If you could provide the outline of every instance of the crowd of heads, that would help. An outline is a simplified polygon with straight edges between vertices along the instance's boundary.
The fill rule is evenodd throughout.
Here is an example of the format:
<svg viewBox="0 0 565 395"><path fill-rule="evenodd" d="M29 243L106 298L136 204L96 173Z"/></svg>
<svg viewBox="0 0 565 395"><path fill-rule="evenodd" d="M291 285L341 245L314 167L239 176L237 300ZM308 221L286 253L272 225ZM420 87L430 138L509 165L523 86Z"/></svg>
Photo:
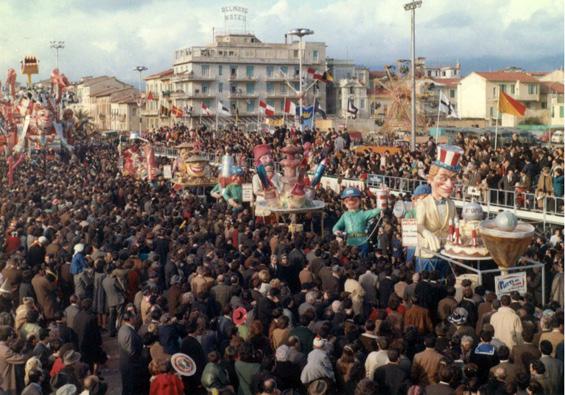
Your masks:
<svg viewBox="0 0 565 395"><path fill-rule="evenodd" d="M547 357L563 361L563 240L559 229L553 235L540 233L526 254L545 263L545 290L541 286L542 272L528 268L528 293L498 297L483 286L469 281L457 282L453 273L442 279L435 271L416 273L401 244L399 221L387 209L372 252L364 257L356 247L347 246L328 231L345 210L334 191L319 189L318 198L326 202L324 222L312 214L298 217L305 231L294 235L286 224L268 224L254 217L252 207L232 211L222 200L203 198L187 189L179 189L161 176L151 183L120 175L117 144L95 139L76 145L73 154L50 153L29 158L18 167L13 187L0 190L0 220L2 241L0 307L0 389L15 394L34 384L45 392L102 394L107 390L104 380L108 349L102 338L117 336L121 364L135 371L134 377L122 371L123 393L145 393L165 382L186 393L278 394L282 391L316 394L339 392L354 394L435 392L440 384L464 394L480 389L511 394L521 391L561 390L546 371ZM362 177L365 172L416 177L426 176L435 148L426 146L416 153L354 155L345 133L293 132L279 130L267 135L175 127L156 131L149 138L153 144L172 145L195 139L203 152L232 153L247 159L256 143L272 144L276 157L283 145L311 143L314 165L322 156L329 158L331 175ZM463 141L466 156L480 160L508 153L518 167L527 153L546 152L544 148L517 146L502 150L480 149L481 141ZM178 378L170 358L177 353L187 354L197 367L195 375ZM141 354L124 352L124 327L133 328L144 348ZM504 313L512 317L516 325L512 341L495 316ZM364 193L362 207L372 208L376 201ZM550 160L562 165L562 155L558 150ZM519 346L528 345L532 347L518 358Z"/></svg>

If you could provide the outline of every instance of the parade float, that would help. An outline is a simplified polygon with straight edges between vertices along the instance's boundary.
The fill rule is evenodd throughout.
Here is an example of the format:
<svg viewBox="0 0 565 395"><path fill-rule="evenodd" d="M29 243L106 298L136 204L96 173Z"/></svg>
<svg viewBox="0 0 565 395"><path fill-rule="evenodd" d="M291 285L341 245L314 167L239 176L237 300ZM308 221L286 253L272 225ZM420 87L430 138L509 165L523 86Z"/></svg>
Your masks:
<svg viewBox="0 0 565 395"><path fill-rule="evenodd" d="M304 159L304 148L292 145L288 145L281 150L284 157L279 163L283 174L276 173L271 150L268 145L263 144L254 147L254 156L257 174L253 178L253 190L256 197L256 216L268 217L273 213L276 217L290 216L291 230L299 232L301 228L297 222L297 214L304 214L321 213L325 206L324 202L316 199L315 189L321 180L326 167L325 158L319 163L311 181L308 180L307 173L308 169Z"/></svg>
<svg viewBox="0 0 565 395"><path fill-rule="evenodd" d="M17 71L12 68L8 69L4 88L1 92L0 105L0 141L3 146L8 166L8 181L11 186L16 168L23 160L26 152L32 155L38 152L43 152L45 161L47 150L56 150L65 149L72 152L72 143L75 130L75 119L72 110L63 108L62 97L65 90L70 84L65 75L54 69L51 74L50 83L50 89L40 85L32 86L32 76L39 73L39 61L33 56L26 56L21 62L20 72L27 77L27 87L17 90Z"/></svg>
<svg viewBox="0 0 565 395"><path fill-rule="evenodd" d="M209 161L198 153L193 144L184 143L176 147L178 150L178 156L176 160L175 171L175 175L173 181L174 185L178 188L191 187L210 187L215 184L211 177L211 173Z"/></svg>
<svg viewBox="0 0 565 395"><path fill-rule="evenodd" d="M130 134L130 141L127 147L121 151L122 171L122 175L142 180L151 181L155 180L159 172L159 170L153 148L149 143L134 132Z"/></svg>

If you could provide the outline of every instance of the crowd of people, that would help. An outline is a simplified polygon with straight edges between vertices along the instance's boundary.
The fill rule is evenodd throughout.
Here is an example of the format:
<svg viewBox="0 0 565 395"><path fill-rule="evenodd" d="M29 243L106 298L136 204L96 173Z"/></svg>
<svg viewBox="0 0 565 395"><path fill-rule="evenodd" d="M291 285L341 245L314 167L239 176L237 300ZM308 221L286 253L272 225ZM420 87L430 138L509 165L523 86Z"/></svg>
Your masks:
<svg viewBox="0 0 565 395"><path fill-rule="evenodd" d="M365 257L329 232L343 211L337 193L321 188L317 198L326 202L324 237L316 217L304 216L299 220L316 231L292 234L286 225L269 225L256 220L250 207L232 211L222 200L203 199L185 190L177 189L161 176L152 183L120 175L117 144L93 140L76 145L73 155L31 156L18 167L12 187L0 189L0 221L3 250L0 262L0 394L236 394L241 395L276 394L563 394L563 229L550 234L539 233L526 255L545 264L545 290L541 286L541 271L528 269L528 293L497 296L493 291L467 281L456 284L454 274L441 279L435 271L416 273L400 242L400 225L390 209L383 211L383 225L371 253ZM275 153L290 140L300 144L310 143L313 164L322 156L329 158L329 174L362 178L365 172L415 177L425 175L435 148L433 141L414 153L353 155L346 133L299 133L280 129L269 135L176 128L159 130L147 137L155 144L177 145L185 141L196 141L203 152L224 153L226 148L241 159L247 158L256 142L271 144ZM467 157L482 163L473 171L474 160L467 160L465 178L482 172L502 178L512 169L528 169L532 185L545 166L557 175L563 164L562 150L549 154L545 148L516 145L495 151L469 138L461 143ZM120 389L107 385L107 339L113 337L119 353ZM194 363L192 376L180 376L170 360L176 353L186 354ZM374 198L364 195L364 207L374 207Z"/></svg>
<svg viewBox="0 0 565 395"><path fill-rule="evenodd" d="M480 137L466 136L460 133L454 138L453 144L463 147L465 151L462 162L464 171L458 176L458 194L463 195L471 186L481 193L477 196L482 202L495 201L510 206L516 205L528 209L543 209L546 203L548 209L562 212L563 205L564 185L563 148L529 144L521 142L518 135L513 135L511 143L494 149L493 144L486 135ZM435 158L436 142L431 137L427 144L413 153L406 145L400 146L398 152L375 153L368 149L364 152L353 150L354 144L347 130L313 131L307 130L303 132L276 127L271 135L267 135L267 141L271 143L276 154L284 145L286 136L291 135L298 140L312 143L311 162L313 166L323 158L328 158L328 167L325 174L345 178L366 179L369 174L382 175L393 177L422 180ZM148 134L153 141L159 144L174 146L191 139L198 138L202 143L201 148L203 152L223 155L223 147L232 147L233 151L248 157L254 146L265 138L265 134L249 133L214 133L210 130L193 130L191 134L186 127L180 125L171 128L163 127Z"/></svg>

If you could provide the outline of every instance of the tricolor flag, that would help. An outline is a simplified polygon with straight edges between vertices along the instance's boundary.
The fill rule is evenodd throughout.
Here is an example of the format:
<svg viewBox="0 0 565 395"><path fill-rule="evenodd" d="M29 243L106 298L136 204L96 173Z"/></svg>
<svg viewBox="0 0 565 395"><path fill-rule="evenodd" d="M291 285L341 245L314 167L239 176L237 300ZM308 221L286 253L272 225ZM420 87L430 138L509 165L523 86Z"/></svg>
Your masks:
<svg viewBox="0 0 565 395"><path fill-rule="evenodd" d="M259 106L267 117L274 116L275 112L275 108L272 106L271 106L264 101L262 100L259 101Z"/></svg>
<svg viewBox="0 0 565 395"><path fill-rule="evenodd" d="M203 115L212 115L212 113L210 109L208 107L203 101L201 104L201 110Z"/></svg>
<svg viewBox="0 0 565 395"><path fill-rule="evenodd" d="M459 118L454 106L442 91L440 91L439 106L438 111L447 114L447 118Z"/></svg>
<svg viewBox="0 0 565 395"><path fill-rule="evenodd" d="M501 113L505 113L510 114L516 116L524 116L526 109L525 105L518 101L512 98L512 97L501 91L500 91L498 107L498 111Z"/></svg>
<svg viewBox="0 0 565 395"><path fill-rule="evenodd" d="M314 69L314 68L309 67L307 70L307 73L311 76L309 77L315 80L323 80L323 74L322 74Z"/></svg>
<svg viewBox="0 0 565 395"><path fill-rule="evenodd" d="M294 116L295 116L297 112L297 107L295 103L291 100L287 98L285 98L284 107L284 111L286 114L290 114Z"/></svg>
<svg viewBox="0 0 565 395"><path fill-rule="evenodd" d="M358 111L358 109L354 104L353 99L349 99L348 101L348 105L347 112L351 114L353 119L356 119Z"/></svg>

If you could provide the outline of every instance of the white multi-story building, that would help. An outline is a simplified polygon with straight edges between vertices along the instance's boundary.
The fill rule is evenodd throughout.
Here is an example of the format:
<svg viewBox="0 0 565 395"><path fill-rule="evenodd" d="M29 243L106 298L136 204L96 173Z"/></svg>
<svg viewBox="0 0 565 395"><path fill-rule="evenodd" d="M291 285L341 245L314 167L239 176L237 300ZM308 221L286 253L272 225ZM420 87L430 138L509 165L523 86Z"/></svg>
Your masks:
<svg viewBox="0 0 565 395"><path fill-rule="evenodd" d="M145 103L145 108L142 112L143 122L149 130L165 126L172 126L174 120L170 116L171 105L172 101L171 97L172 85L171 78L173 74L173 68L161 72L150 75L144 78L146 82Z"/></svg>
<svg viewBox="0 0 565 395"><path fill-rule="evenodd" d="M354 104L358 111L357 117L366 118L369 114L368 90L369 86L369 70L365 67L355 65L352 60L347 60L328 58L327 63L328 70L334 79L333 84L328 84L326 88L327 104L328 105L327 112L333 114L343 117L347 116L348 101L352 99Z"/></svg>
<svg viewBox="0 0 565 395"><path fill-rule="evenodd" d="M173 90L171 97L174 105L179 108L193 108L193 116L205 115L202 110L203 102L214 115L217 109L217 101L221 101L224 106L230 108L233 113L236 108L240 116L256 116L259 110L259 100L264 100L275 109L277 115L282 115L285 98L293 98L298 102L296 93L299 89L299 41L280 43L264 43L252 34L236 34L216 35L214 44L180 49L176 51L171 81ZM306 88L310 81L307 76L307 68L312 68L321 73L325 72L326 44L319 42L309 42L303 41L303 79ZM324 89L319 89L317 93L319 102L325 107L326 98ZM305 106L313 102L313 88L304 95Z"/></svg>

